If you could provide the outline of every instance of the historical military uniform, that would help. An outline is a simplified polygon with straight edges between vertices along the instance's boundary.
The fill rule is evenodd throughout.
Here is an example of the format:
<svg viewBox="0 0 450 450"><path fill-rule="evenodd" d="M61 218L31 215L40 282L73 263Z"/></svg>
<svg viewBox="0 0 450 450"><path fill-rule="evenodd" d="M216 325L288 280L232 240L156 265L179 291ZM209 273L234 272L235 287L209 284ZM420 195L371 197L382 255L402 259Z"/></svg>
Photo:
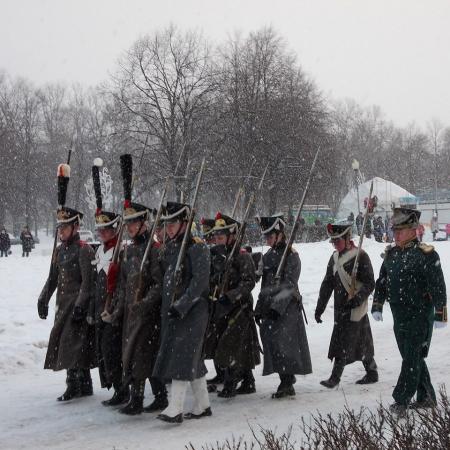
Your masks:
<svg viewBox="0 0 450 450"><path fill-rule="evenodd" d="M356 279L356 293L351 293L352 285L351 275L358 249L351 240L352 223L327 225L327 231L331 241L343 239L343 247L341 251L336 250L329 260L326 273L320 289L319 296L315 313L315 318L318 323L322 322L321 317L326 308L329 299L334 290L334 325L328 354L328 358L334 361L334 366L330 378L320 383L325 386L331 388L336 386L340 381L345 365L361 360L367 373L357 384L367 384L377 382L378 376L377 367L374 358L374 345L367 310L368 297L375 287L375 282L370 258L362 249L360 253Z"/></svg>
<svg viewBox="0 0 450 450"><path fill-rule="evenodd" d="M101 386L109 389L114 387L114 393L112 399L101 402L106 406L115 406L128 401L129 397L129 386L122 384L122 364L121 360L122 328L120 321L113 324L102 321L102 313L105 311L107 300L113 294L108 283L108 273L115 249L118 244L116 234L112 239L99 245L96 251L95 258L92 262L95 267L95 295L91 304L91 310L89 316L95 325L96 337L96 350ZM95 226L97 230L106 228L117 229L120 218L118 214L97 209L95 220Z"/></svg>
<svg viewBox="0 0 450 450"><path fill-rule="evenodd" d="M154 376L164 379L172 379L169 407L157 417L163 421L179 423L183 420L183 407L187 386L191 385L194 396L194 409L186 418L197 418L211 415L205 376L207 372L203 356L204 341L208 320L208 304L210 261L209 248L199 239L195 239L189 234L179 282L175 285L175 270L185 231L178 231L177 235L168 240L161 254L161 260L164 276L161 313L162 323L161 344L154 370ZM189 205L167 201L162 218L163 223L178 223L181 227L187 223L190 212Z"/></svg>
<svg viewBox="0 0 450 450"><path fill-rule="evenodd" d="M263 235L275 234L278 241L263 255L263 269L261 289L255 311L255 316L260 326L260 334L263 346L264 362L263 375L269 375L275 372L279 374L281 382L273 398L278 398L295 395L294 384L296 380L295 374L305 375L312 372L311 360L303 316L302 299L298 287L301 268L299 255L294 248L289 249L284 269L279 284L275 278L278 267L287 244L284 235L285 221L281 215L257 218Z"/></svg>
<svg viewBox="0 0 450 450"><path fill-rule="evenodd" d="M401 371L392 395L395 401L391 408L394 412L404 413L414 395L417 394L417 401L411 406L418 407L436 405L436 398L425 360L430 348L433 326L439 327L447 323L446 302L446 288L439 256L432 246L419 243L414 233L411 233L411 239L388 247L384 255L384 259L376 285L372 310L375 319L380 321L384 303L389 302L394 321L394 331L397 343L402 359ZM403 208L394 208L393 225L395 231L407 228L416 229L419 223L420 211Z"/></svg>
<svg viewBox="0 0 450 450"><path fill-rule="evenodd" d="M202 218L200 222L201 231L201 235L203 239L206 243L208 245L213 245L214 243L214 238L213 229L215 225L215 219L203 218Z"/></svg>
<svg viewBox="0 0 450 450"><path fill-rule="evenodd" d="M207 336L206 349L206 358L214 359L215 366L225 370L224 379L224 389L217 395L227 398L240 394L249 394L255 392L255 384L252 370L260 363L259 346L256 327L253 316L253 299L251 293L255 285L255 268L251 256L244 250L237 249L229 265L227 285L224 285L225 268L234 244L231 236L235 236L240 224L233 219L219 213L216 218L215 226L213 230L214 235L225 234L228 245L216 245L211 248L211 268L210 291L213 303L211 307L213 308ZM242 385L236 390L237 383L242 379Z"/></svg>
<svg viewBox="0 0 450 450"><path fill-rule="evenodd" d="M41 319L46 319L48 312L48 305L53 293L57 288L55 318L53 327L50 335L44 368L55 370L67 369L67 390L58 400L63 401L82 396L92 395L92 383L90 373L90 368L96 367L94 343L94 332L93 327L89 325L86 319L93 288L93 268L91 262L95 256L91 247L86 243L81 241L78 232L67 241L61 243L55 251L51 273L40 295L38 302L38 314ZM81 221L83 214L73 209L66 207L61 207L57 213L57 226L68 224L74 226Z"/></svg>
<svg viewBox="0 0 450 450"><path fill-rule="evenodd" d="M113 325L122 324L122 352L123 384L131 385L131 395L130 402L119 411L124 414L133 415L138 414L144 411L151 412L164 408L167 404L167 392L162 379L153 378L152 373L159 347L161 326L160 317L162 278L159 262L158 246L156 242L152 243L149 254L143 269L144 295L142 301L136 302L136 294L141 266L146 248L151 237L149 231L137 232L130 245L126 246L119 258L119 273L114 301L114 308L111 321ZM124 217L125 223L132 221L138 221L143 228L149 216L149 208L136 203L130 203L125 206ZM145 410L143 405L145 381L149 377L155 399Z"/></svg>

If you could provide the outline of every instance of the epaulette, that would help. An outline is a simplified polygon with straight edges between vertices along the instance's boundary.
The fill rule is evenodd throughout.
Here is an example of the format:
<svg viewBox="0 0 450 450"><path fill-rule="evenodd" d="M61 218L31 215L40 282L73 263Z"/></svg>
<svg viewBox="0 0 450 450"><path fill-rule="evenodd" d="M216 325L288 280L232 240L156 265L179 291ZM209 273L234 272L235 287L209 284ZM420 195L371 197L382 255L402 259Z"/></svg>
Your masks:
<svg viewBox="0 0 450 450"><path fill-rule="evenodd" d="M203 239L199 238L201 237L195 236L193 238L193 242L196 244L200 244L204 243Z"/></svg>
<svg viewBox="0 0 450 450"><path fill-rule="evenodd" d="M380 254L380 255L383 260L385 259L389 252L393 247L390 243L389 245L387 245L383 253Z"/></svg>
<svg viewBox="0 0 450 450"><path fill-rule="evenodd" d="M430 253L434 251L434 246L423 243L420 243L418 246L422 252L426 254Z"/></svg>

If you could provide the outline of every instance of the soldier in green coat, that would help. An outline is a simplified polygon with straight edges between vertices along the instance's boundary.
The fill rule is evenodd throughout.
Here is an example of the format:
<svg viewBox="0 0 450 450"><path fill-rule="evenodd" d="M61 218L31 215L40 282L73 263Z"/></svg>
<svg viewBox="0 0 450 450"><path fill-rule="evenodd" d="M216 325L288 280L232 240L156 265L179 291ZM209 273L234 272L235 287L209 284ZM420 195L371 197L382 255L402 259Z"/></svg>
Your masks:
<svg viewBox="0 0 450 450"><path fill-rule="evenodd" d="M375 320L381 321L384 302L389 301L393 316L395 337L402 357L402 368L393 395L395 401L389 409L402 416L409 407L413 409L436 406L436 396L430 378L425 359L429 351L433 328L445 327L447 321L446 304L446 288L439 256L432 246L419 243L416 237L416 229L419 224L420 212L414 209L394 208L393 222L395 245L387 247L375 290L372 314ZM416 402L410 403L415 393L417 395Z"/></svg>

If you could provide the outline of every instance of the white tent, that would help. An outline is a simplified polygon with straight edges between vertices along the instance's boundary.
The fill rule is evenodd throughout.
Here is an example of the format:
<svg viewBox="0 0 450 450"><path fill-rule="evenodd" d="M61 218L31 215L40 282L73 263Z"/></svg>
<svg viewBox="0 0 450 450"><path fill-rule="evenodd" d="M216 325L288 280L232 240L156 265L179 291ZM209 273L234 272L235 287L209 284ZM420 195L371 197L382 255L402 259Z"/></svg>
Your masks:
<svg viewBox="0 0 450 450"><path fill-rule="evenodd" d="M378 202L375 212L384 217L386 213L390 214L391 210L391 206L394 202L395 206L405 203L415 203L416 199L413 195L404 189L392 182L376 176L373 180L374 183L372 196L377 196ZM353 188L344 198L341 203L338 210L337 217L339 220L346 219L352 211L356 217L358 212L357 189ZM368 197L372 179L359 185L360 210L364 213L364 199Z"/></svg>

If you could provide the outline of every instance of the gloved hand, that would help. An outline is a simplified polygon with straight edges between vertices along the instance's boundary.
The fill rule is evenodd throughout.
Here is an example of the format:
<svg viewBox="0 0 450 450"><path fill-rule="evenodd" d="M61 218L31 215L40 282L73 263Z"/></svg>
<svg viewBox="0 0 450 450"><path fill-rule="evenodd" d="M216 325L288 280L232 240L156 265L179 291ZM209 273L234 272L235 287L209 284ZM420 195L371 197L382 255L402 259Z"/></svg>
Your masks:
<svg viewBox="0 0 450 450"><path fill-rule="evenodd" d="M40 318L44 320L47 318L48 314L48 305L42 302L38 302L37 306L38 310L38 314Z"/></svg>
<svg viewBox="0 0 450 450"><path fill-rule="evenodd" d="M171 306L169 309L168 313L169 317L176 318L181 318L181 314L178 311L174 306Z"/></svg>
<svg viewBox="0 0 450 450"><path fill-rule="evenodd" d="M321 313L320 315L317 311L314 316L317 323L323 323L323 321L321 319Z"/></svg>
<svg viewBox="0 0 450 450"><path fill-rule="evenodd" d="M80 322L84 320L86 316L86 312L85 311L81 306L77 305L75 305L72 312L72 321L75 322Z"/></svg>
<svg viewBox="0 0 450 450"><path fill-rule="evenodd" d="M372 311L372 315L375 321L383 321L383 319L382 312L378 311L374 311L373 313Z"/></svg>
<svg viewBox="0 0 450 450"><path fill-rule="evenodd" d="M276 310L270 309L268 314L268 318L272 320L278 320L280 317L280 315Z"/></svg>
<svg viewBox="0 0 450 450"><path fill-rule="evenodd" d="M111 314L105 310L101 313L101 318L103 322L108 323L112 323L113 319L113 318L112 314Z"/></svg>
<svg viewBox="0 0 450 450"><path fill-rule="evenodd" d="M230 299L228 298L226 294L222 294L219 298L218 301L221 305L226 306L230 305L231 303Z"/></svg>
<svg viewBox="0 0 450 450"><path fill-rule="evenodd" d="M87 316L86 319L87 323L91 326L95 324L95 319L91 316Z"/></svg>
<svg viewBox="0 0 450 450"><path fill-rule="evenodd" d="M434 328L437 329L441 329L446 327L447 326L447 322L438 321L434 321Z"/></svg>

